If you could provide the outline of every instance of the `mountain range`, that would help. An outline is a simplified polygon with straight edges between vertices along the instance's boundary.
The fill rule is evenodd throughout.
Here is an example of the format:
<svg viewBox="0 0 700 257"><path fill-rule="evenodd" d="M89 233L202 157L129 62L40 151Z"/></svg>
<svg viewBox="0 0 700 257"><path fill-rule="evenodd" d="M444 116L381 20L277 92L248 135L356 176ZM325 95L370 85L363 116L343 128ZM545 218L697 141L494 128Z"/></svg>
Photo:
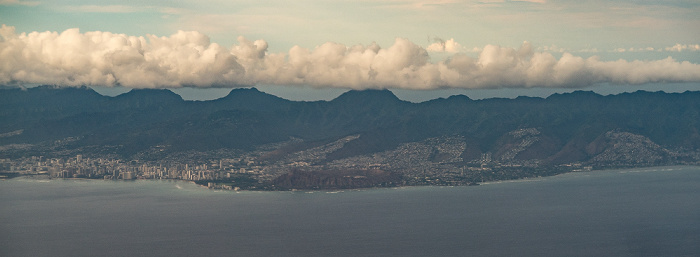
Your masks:
<svg viewBox="0 0 700 257"><path fill-rule="evenodd" d="M364 156L376 156L408 147L412 143L459 141L458 153L443 153L436 142L425 159L438 163L442 160L453 159L452 163L484 163L485 159L513 165L533 165L543 167L575 164L597 166L640 166L697 163L700 159L700 92L669 93L641 91L604 96L585 91L551 95L545 98L527 97L474 100L462 95L416 103L401 100L388 90L349 91L330 101L291 101L250 88L235 89L223 98L206 101L185 101L178 95L166 89L135 89L115 97L103 96L86 87L67 87L42 86L31 88L0 88L0 158L15 158L33 154L46 156L77 153L135 158L156 159L184 152L227 150L250 152L270 144L283 144L265 155L268 160L288 159L291 155L330 144L337 145L312 164L321 165Z"/></svg>

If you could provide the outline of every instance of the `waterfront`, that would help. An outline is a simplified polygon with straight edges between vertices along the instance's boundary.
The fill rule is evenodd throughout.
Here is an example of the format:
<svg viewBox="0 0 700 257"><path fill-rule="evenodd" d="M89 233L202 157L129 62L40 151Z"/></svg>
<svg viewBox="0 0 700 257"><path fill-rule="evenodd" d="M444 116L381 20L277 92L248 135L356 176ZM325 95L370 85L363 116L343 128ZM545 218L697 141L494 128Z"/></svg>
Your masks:
<svg viewBox="0 0 700 257"><path fill-rule="evenodd" d="M412 187L333 191L271 192L242 192L211 190L183 181L142 180L130 181L78 180L17 178L0 181L0 256L181 256L204 255L257 256L696 256L700 249L695 243L700 240L700 167L659 167L653 168L573 173L543 178L490 183L474 187Z"/></svg>

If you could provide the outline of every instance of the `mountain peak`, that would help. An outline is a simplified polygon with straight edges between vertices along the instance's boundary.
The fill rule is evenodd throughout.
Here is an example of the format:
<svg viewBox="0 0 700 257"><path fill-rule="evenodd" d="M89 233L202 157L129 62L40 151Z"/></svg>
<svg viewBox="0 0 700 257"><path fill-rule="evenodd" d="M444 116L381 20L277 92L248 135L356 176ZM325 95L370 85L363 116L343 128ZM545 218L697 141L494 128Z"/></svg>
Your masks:
<svg viewBox="0 0 700 257"><path fill-rule="evenodd" d="M128 92L119 95L113 98L116 102L124 104L129 107L142 108L155 105L160 106L166 104L176 103L184 101L181 96L167 89L133 89Z"/></svg>
<svg viewBox="0 0 700 257"><path fill-rule="evenodd" d="M260 91L253 87L251 88L240 88L234 89L225 97L215 100L216 103L221 104L230 108L238 108L259 110L273 110L278 108L282 105L291 102L285 99Z"/></svg>
<svg viewBox="0 0 700 257"><path fill-rule="evenodd" d="M555 93L546 98L547 99L569 98L600 98L603 96L592 91L577 90L569 93Z"/></svg>
<svg viewBox="0 0 700 257"><path fill-rule="evenodd" d="M286 101L286 100L276 96L260 91L254 87L249 88L237 88L230 91L229 94L220 99L226 99L240 101L258 101L262 100L273 101Z"/></svg>
<svg viewBox="0 0 700 257"><path fill-rule="evenodd" d="M367 89L363 90L351 90L342 94L333 100L333 102L401 102L401 100L393 94L390 90L384 89L379 90L377 89Z"/></svg>
<svg viewBox="0 0 700 257"><path fill-rule="evenodd" d="M266 93L260 91L256 88L254 87L250 87L252 88L237 88L230 91L224 98L240 97L251 96L259 95L264 96L262 95L273 96Z"/></svg>
<svg viewBox="0 0 700 257"><path fill-rule="evenodd" d="M157 99L182 100L181 96L167 89L136 89L136 88L124 93L119 95L114 98L133 99L138 98L153 99L153 100Z"/></svg>

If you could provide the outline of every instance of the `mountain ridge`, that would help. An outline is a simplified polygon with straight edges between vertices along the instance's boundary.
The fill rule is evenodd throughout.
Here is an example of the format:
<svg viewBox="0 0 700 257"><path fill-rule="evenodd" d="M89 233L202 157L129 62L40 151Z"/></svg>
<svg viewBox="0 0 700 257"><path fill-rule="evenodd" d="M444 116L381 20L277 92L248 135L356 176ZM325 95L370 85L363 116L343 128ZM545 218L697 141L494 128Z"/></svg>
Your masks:
<svg viewBox="0 0 700 257"><path fill-rule="evenodd" d="M284 144L273 154L261 154L280 162L320 147L331 149L307 162L318 167L346 163L328 170L359 170L349 160L379 158L376 164L391 172L395 169L414 169L409 165L390 164L416 151L428 151L412 157L436 171L451 165L459 169L479 163L542 168L564 165L636 166L670 164L697 163L700 157L700 92L667 93L642 91L604 96L589 91L555 94L545 98L536 97L500 98L474 100L462 95L416 103L401 100L389 90L349 91L332 100L308 102L288 100L253 89L233 89L226 97L207 101L187 101L168 90L136 90L114 97L103 96L88 88L37 87L26 89L0 89L0 158L13 158L30 155L105 154L147 160L155 160L194 151L203 153L222 150L251 153L270 144ZM396 151L408 151L403 157ZM448 164L440 164L445 160L453 160Z"/></svg>

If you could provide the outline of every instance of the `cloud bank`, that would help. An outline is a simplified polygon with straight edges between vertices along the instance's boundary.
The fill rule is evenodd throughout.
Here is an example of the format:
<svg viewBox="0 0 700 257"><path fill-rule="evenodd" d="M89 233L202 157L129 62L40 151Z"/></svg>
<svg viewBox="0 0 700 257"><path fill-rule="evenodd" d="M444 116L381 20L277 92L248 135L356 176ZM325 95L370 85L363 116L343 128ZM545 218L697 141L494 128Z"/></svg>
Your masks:
<svg viewBox="0 0 700 257"><path fill-rule="evenodd" d="M598 57L584 58L565 53L559 58L547 52L536 52L532 45L525 41L518 49L486 44L475 59L459 52L442 61L431 62L428 50L449 52L460 46L453 40L441 41L427 49L399 37L389 48L382 48L376 44L348 46L329 42L312 49L295 46L285 53L269 53L267 41L261 40L252 41L242 37L238 37L238 44L227 48L211 42L207 36L199 32L181 31L166 37L148 36L140 37L96 31L81 33L77 28L60 32L37 32L17 34L13 27L3 25L0 29L0 84L13 84L32 83L66 85L120 86L136 88L203 87L236 87L260 84L291 85L308 85L316 87L429 89L442 88L560 87L584 87L598 83L639 84L658 82L700 82L700 65L688 62L680 62L671 58L647 61L601 61Z"/></svg>

